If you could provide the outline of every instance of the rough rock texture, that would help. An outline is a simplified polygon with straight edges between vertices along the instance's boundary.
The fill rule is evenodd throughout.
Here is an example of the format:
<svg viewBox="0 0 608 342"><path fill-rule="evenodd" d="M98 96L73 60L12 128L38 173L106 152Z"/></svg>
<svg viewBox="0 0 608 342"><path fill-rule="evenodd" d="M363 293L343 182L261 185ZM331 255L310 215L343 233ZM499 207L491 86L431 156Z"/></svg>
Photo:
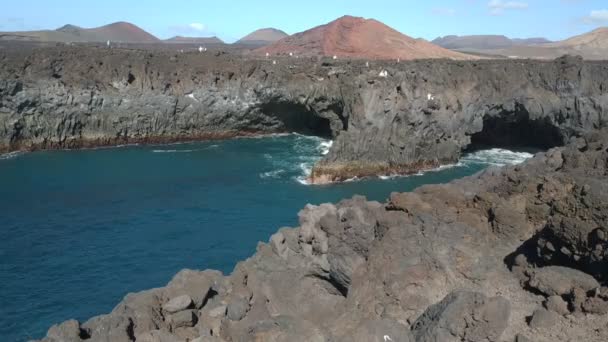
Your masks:
<svg viewBox="0 0 608 342"><path fill-rule="evenodd" d="M190 307L193 303L191 298L187 295L183 295L178 297L177 297L170 300L170 301L163 305L163 309L165 312L172 313L182 311Z"/></svg>
<svg viewBox="0 0 608 342"><path fill-rule="evenodd" d="M539 329L542 328L553 328L558 321L559 317L555 312L547 310L543 308L540 308L535 311L531 317L529 324L531 328Z"/></svg>
<svg viewBox="0 0 608 342"><path fill-rule="evenodd" d="M71 148L91 146L220 138L260 133L293 132L335 137L330 153L313 169L312 182L326 182L370 175L413 172L456 161L465 148L486 144L493 145L524 144L546 148L561 145L581 132L606 126L608 102L608 62L585 62L572 56L549 62L516 60L472 61L425 60L407 62L353 61L298 58L254 59L236 56L192 53L178 54L145 51L64 47L21 51L0 51L0 151L46 148ZM577 245L574 237L563 242L573 258L577 255L584 259L598 258L595 246L603 244L607 232L598 234L595 245ZM544 239L561 234L562 220L554 222ZM496 208L498 216L510 214L500 208ZM593 199L593 185L587 198Z"/></svg>
<svg viewBox="0 0 608 342"><path fill-rule="evenodd" d="M561 315L565 315L569 313L568 305L566 301L560 296L555 295L548 298L544 303L544 305L547 310L555 312Z"/></svg>
<svg viewBox="0 0 608 342"><path fill-rule="evenodd" d="M45 341L52 341L57 332L89 341L134 341L137 336L166 336L182 341L195 339L225 341L520 341L526 336L537 342L562 341L608 341L608 316L603 309L608 301L608 290L604 276L587 272L588 259L544 258L537 239L558 220L563 220L564 208L576 209L576 219L588 223L563 226L568 235L554 236L553 244L567 244L569 237L586 237L588 226L605 227L608 197L608 129L574 138L565 148L556 148L535 157L522 165L489 170L448 184L423 186L411 193L393 193L387 203L371 202L357 196L339 203L308 206L300 212L300 227L282 228L266 244L260 243L254 256L237 265L231 275L225 276L213 271L181 271L166 287L129 295L110 313L77 325L72 321L50 329ZM163 304L180 295L189 295L197 305L197 311L184 311L198 317L173 327L170 316L162 310ZM560 295L568 304L569 313L561 315L541 307L550 296ZM556 287L544 286L547 275L560 279ZM608 260L594 259L599 269L606 269Z"/></svg>
<svg viewBox="0 0 608 342"><path fill-rule="evenodd" d="M510 303L502 297L488 298L479 293L461 291L452 293L445 298L441 302L430 307L413 325L413 330L416 342L453 341L498 341L507 326L510 313Z"/></svg>
<svg viewBox="0 0 608 342"><path fill-rule="evenodd" d="M563 296L573 292L577 289L586 292L600 287L599 283L592 276L580 271L570 268L558 266L548 266L537 269L531 272L530 278L528 285L548 296Z"/></svg>
<svg viewBox="0 0 608 342"><path fill-rule="evenodd" d="M47 336L47 341L52 342L76 342L81 341L81 338L87 338L86 334L81 331L79 322L75 320L70 320L60 324L52 326L48 331Z"/></svg>

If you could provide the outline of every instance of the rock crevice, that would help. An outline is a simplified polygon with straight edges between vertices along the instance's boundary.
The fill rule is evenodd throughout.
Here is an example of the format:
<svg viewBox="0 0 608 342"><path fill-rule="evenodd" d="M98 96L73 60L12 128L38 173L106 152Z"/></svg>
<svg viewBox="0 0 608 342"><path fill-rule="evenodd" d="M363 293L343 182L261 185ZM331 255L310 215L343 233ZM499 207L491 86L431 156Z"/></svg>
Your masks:
<svg viewBox="0 0 608 342"><path fill-rule="evenodd" d="M57 47L27 51L2 51L0 70L0 150L5 152L26 149L70 148L131 143L157 143L189 140L225 138L240 135L292 132L330 137L335 140L330 151L314 169L311 180L315 182L336 181L385 173L410 173L456 161L465 149L483 144L500 145L524 143L543 148L562 145L581 132L607 127L608 90L598 86L608 77L607 62L587 62L575 57L565 57L552 61L510 60L465 61L429 60L401 62L320 60L316 58L279 58L275 61L228 55L217 56L194 53L178 54L129 50Z"/></svg>
<svg viewBox="0 0 608 342"><path fill-rule="evenodd" d="M126 341L151 339L173 341L201 340L226 341L387 341L386 336L393 341L519 341L530 335L538 342L577 340L601 342L608 339L608 284L603 271L608 267L603 249L608 197L608 132L604 130L574 138L565 146L541 153L522 165L489 169L473 176L442 185L425 185L410 193L393 193L387 203L371 202L357 196L337 203L306 207L299 214L299 228L281 228L267 243L261 243L252 257L238 264L229 277L213 271L181 271L166 287L129 295L109 314L93 318L85 323L71 321L52 327L43 341Z"/></svg>

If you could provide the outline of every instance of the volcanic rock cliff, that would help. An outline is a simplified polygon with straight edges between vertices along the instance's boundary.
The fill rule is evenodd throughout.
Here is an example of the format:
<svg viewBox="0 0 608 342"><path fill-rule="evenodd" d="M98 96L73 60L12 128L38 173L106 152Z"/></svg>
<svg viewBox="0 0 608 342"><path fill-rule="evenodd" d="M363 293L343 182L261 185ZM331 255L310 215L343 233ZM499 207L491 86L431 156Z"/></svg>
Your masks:
<svg viewBox="0 0 608 342"><path fill-rule="evenodd" d="M282 228L266 244L260 243L254 256L238 264L230 277L215 271L182 271L165 287L128 295L111 313L93 318L86 322L68 321L50 328L44 342L113 341L359 341L363 342L526 341L606 341L608 337L608 252L608 130L572 138L568 145L537 156L523 165L485 171L475 176L443 185L424 186L411 193L393 193L387 203L369 202L360 196L334 204L306 207L299 213L300 227Z"/></svg>
<svg viewBox="0 0 608 342"><path fill-rule="evenodd" d="M334 147L313 173L313 180L328 181L387 172L408 172L456 160L463 149L484 145L524 144L552 149L519 166L490 170L446 185L424 186L411 193L393 193L387 203L369 202L360 196L334 204L307 207L300 212L300 227L280 229L254 256L238 265L229 277L214 271L181 271L166 287L129 295L110 313L84 322L70 321L51 327L44 341L508 341L606 341L608 337L608 287L606 274L608 255L608 133L606 123L608 64L566 57L550 62L526 61L471 61L425 60L406 63L312 59L247 59L230 55L184 54L85 48L58 48L27 51L6 51L0 53L0 139L3 150L74 147L198 139L288 131L335 137Z"/></svg>
<svg viewBox="0 0 608 342"><path fill-rule="evenodd" d="M446 60L423 60L406 62L346 61L317 58L252 59L218 52L174 54L165 52L64 47L33 50L0 50L0 151L96 146L146 142L164 142L229 137L239 135L284 132L296 132L332 137L335 141L329 153L314 169L310 180L317 182L339 181L357 176L412 172L456 161L463 150L484 145L502 146L516 144L546 148L562 145L577 133L606 127L608 104L608 62L587 62L575 57L564 57L550 62L515 60L454 61Z"/></svg>

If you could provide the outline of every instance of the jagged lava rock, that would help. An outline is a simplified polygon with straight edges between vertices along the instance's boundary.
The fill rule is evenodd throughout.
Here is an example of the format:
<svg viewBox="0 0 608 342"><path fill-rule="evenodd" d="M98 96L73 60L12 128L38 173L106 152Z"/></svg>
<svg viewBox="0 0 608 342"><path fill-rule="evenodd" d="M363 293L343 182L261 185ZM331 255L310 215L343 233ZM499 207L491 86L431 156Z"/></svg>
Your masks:
<svg viewBox="0 0 608 342"><path fill-rule="evenodd" d="M500 297L488 298L482 294L473 292L459 291L450 294L440 302L430 307L418 320L414 322L412 330L417 342L452 341L498 341L507 325L510 313L510 303L505 299Z"/></svg>
<svg viewBox="0 0 608 342"><path fill-rule="evenodd" d="M163 305L163 310L168 313L176 313L176 312L185 310L190 307L193 303L192 299L187 295L181 295L183 296L176 297L172 299L168 302Z"/></svg>
<svg viewBox="0 0 608 342"><path fill-rule="evenodd" d="M570 56L553 61L505 60L470 61L422 60L397 63L385 61L337 61L306 58L273 61L226 54L219 56L195 53L174 54L170 52L62 47L22 51L0 51L0 130L0 151L99 146L133 143L152 143L221 138L243 135L284 132L295 132L332 137L334 142L329 152L313 170L311 182L328 182L381 174L412 173L456 161L467 147L485 144L504 145L515 143L544 148L558 146L583 133L606 125L608 67L605 62L588 62ZM496 226L508 228L509 218L514 217L521 223L521 217L498 208ZM595 247L578 252L575 241L564 240L572 255L592 255ZM575 223L555 221L555 231ZM596 198L594 183L586 201ZM385 69L387 77L378 76Z"/></svg>
<svg viewBox="0 0 608 342"><path fill-rule="evenodd" d="M548 266L534 270L531 275L528 285L549 296L561 296L570 294L576 289L580 289L586 292L600 287L600 285L596 279L585 273L571 268L556 266Z"/></svg>
<svg viewBox="0 0 608 342"><path fill-rule="evenodd" d="M547 146L568 144L538 155L522 165L489 170L448 184L423 186L410 193L392 195L389 203L371 202L362 197L302 209L298 228L282 228L267 244L261 243L252 257L240 263L228 277L213 271L182 271L166 287L129 295L108 314L64 326L69 336L91 341L128 341L152 331L172 331L161 306L177 296L190 295L201 318L195 327L177 329L171 337L202 335L201 320L211 323L214 337L233 341L297 339L327 341L349 340L354 331L374 339L383 328L394 334L409 329L431 307L455 291L466 289L489 298L502 297L510 303L510 315L501 338L512 341L519 332L542 342L558 340L607 341L607 317L594 301L607 297L593 286L605 284L606 255L597 252L604 244L608 197L608 131L595 129L605 126L607 69L604 62L591 63L570 57L548 62L526 61L420 61L397 64L377 62L391 76L378 79L378 70L370 70L362 63L302 61L274 67L270 62L237 58L125 51L62 48L29 52L0 52L0 132L5 149L68 147L122 142L201 138L220 132L271 132L309 129L335 136L334 145L319 167L338 170L336 176L403 166L428 166L454 159L473 140L486 142L493 136L503 142L512 136ZM546 287L557 294L573 288L572 307L594 311L588 315L571 315L558 326L533 335L525 320L545 298L520 286L520 275L542 274L546 268L558 266L582 272L595 279L555 289ZM234 320L227 317L228 306L240 298L249 302L246 310L235 310ZM422 108L436 108L435 101L429 105L429 94L441 105L425 115ZM209 316L210 310L225 305L216 316ZM470 315L465 304L461 316ZM578 274L569 270L558 274Z"/></svg>

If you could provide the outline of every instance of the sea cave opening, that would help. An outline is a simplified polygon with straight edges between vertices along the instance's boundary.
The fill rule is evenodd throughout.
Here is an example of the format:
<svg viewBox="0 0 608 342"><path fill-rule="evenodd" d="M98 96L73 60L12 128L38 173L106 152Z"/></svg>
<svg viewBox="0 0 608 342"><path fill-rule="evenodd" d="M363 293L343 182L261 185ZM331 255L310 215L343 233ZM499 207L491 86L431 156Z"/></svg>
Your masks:
<svg viewBox="0 0 608 342"><path fill-rule="evenodd" d="M469 152L493 148L501 148L513 150L529 150L544 151L564 144L564 137L556 125L552 123L548 117L537 119L531 119L528 111L520 107L513 111L506 111L496 115L486 115L483 120L483 127L481 131L470 135L471 140L469 146L465 149Z"/></svg>
<svg viewBox="0 0 608 342"><path fill-rule="evenodd" d="M271 124L279 131L288 132L293 132L305 135L317 136L322 138L331 139L334 135L334 131L332 128L331 120L321 116L313 110L304 105L290 102L270 102L262 106L261 111L271 120Z"/></svg>

